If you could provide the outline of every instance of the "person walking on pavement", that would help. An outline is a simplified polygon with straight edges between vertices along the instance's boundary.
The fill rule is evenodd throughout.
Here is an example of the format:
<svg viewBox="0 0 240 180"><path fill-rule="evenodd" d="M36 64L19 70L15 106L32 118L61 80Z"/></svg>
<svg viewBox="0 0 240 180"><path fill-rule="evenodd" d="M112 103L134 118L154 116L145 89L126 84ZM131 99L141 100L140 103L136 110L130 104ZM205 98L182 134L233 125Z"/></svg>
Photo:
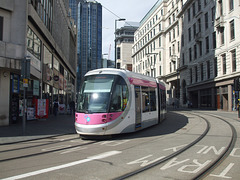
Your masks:
<svg viewBox="0 0 240 180"><path fill-rule="evenodd" d="M56 98L53 104L53 112L56 117L58 112L59 103L57 99Z"/></svg>
<svg viewBox="0 0 240 180"><path fill-rule="evenodd" d="M75 114L75 102L73 100L69 103L70 109L70 115L72 115L72 113Z"/></svg>

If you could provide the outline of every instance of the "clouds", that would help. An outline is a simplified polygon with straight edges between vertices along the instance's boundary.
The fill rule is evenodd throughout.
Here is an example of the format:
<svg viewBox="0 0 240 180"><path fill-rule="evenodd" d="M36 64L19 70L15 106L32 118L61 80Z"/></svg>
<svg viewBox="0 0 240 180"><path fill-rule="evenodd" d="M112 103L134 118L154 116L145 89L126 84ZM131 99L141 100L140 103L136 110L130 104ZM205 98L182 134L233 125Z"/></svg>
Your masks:
<svg viewBox="0 0 240 180"><path fill-rule="evenodd" d="M141 0L98 0L98 2L102 4L103 8L103 25L102 29L103 35L103 47L102 52L103 54L108 53L109 53L109 47L111 43L111 48L110 59L114 60L114 39L115 23L115 19L121 18L125 18L127 22L128 21L131 21L140 22L142 19L148 12L158 0L151 0L145 1ZM116 27L121 27L124 23L122 22L118 22Z"/></svg>

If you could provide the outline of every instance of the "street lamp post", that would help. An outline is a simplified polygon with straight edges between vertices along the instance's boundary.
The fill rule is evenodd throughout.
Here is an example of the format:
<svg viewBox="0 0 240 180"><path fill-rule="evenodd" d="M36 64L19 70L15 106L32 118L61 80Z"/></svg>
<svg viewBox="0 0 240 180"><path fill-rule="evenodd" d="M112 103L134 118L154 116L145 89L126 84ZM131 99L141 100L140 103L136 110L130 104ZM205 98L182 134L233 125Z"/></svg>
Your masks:
<svg viewBox="0 0 240 180"><path fill-rule="evenodd" d="M115 68L117 68L117 54L116 45L117 45L116 42L117 44L116 39L116 33L117 25L117 21L124 21L127 19L121 18L117 19L115 21Z"/></svg>

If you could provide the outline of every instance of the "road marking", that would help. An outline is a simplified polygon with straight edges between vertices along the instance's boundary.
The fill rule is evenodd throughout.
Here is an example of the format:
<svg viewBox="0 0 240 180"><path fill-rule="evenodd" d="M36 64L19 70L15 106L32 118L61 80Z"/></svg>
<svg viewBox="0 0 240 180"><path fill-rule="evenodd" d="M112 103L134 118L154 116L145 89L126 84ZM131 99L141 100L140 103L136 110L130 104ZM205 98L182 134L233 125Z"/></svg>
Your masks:
<svg viewBox="0 0 240 180"><path fill-rule="evenodd" d="M222 174L217 175L211 174L209 175L212 176L222 178L230 179L233 177L229 177L225 175L231 170L231 169L234 165L234 163L230 163L221 173Z"/></svg>
<svg viewBox="0 0 240 180"><path fill-rule="evenodd" d="M128 165L137 164L142 164L139 166L143 167L158 161L159 160L163 159L164 158L166 157L164 156L163 156L154 160L151 161L146 159L149 158L153 156L154 155L149 155L144 157L131 162L127 163Z"/></svg>
<svg viewBox="0 0 240 180"><path fill-rule="evenodd" d="M48 168L31 172L15 176L9 177L1 180L13 180L25 178L41 174L57 170L70 167L81 164L95 160L106 158L111 156L116 155L121 153L121 151L111 151L103 153L94 156L88 157L85 159L61 165Z"/></svg>
<svg viewBox="0 0 240 180"><path fill-rule="evenodd" d="M162 150L165 151L172 150L173 152L177 152L179 147L179 149L186 146L187 146L187 144L183 144L185 145L182 145L170 148Z"/></svg>
<svg viewBox="0 0 240 180"><path fill-rule="evenodd" d="M240 148L234 148L231 153L230 156L235 157L240 157ZM239 150L239 154L237 155L236 151L237 153L237 150Z"/></svg>

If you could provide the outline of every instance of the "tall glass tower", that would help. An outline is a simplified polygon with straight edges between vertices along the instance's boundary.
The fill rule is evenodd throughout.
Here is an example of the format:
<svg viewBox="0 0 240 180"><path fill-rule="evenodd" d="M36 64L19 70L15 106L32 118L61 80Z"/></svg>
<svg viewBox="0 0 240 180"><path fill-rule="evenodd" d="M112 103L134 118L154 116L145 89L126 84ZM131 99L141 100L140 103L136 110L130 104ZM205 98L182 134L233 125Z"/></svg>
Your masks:
<svg viewBox="0 0 240 180"><path fill-rule="evenodd" d="M102 8L101 4L94 1L80 1L80 2L78 6L78 23L77 21L78 27L78 56L77 79L77 92L79 92L79 89L83 78L86 73L90 70L97 69L102 67Z"/></svg>

